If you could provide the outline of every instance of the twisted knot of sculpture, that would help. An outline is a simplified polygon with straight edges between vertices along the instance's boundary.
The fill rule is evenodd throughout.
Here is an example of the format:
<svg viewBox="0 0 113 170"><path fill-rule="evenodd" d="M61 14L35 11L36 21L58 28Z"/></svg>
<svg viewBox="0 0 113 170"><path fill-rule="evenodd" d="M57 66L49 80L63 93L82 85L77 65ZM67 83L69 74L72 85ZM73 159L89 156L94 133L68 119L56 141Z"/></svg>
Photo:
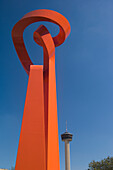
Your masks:
<svg viewBox="0 0 113 170"><path fill-rule="evenodd" d="M33 64L29 57L26 49L25 46L23 38L23 33L26 27L32 24L33 23L41 21L46 21L51 22L58 25L60 29L59 34L56 36L52 38L51 35L47 29L44 25L41 25L34 33L34 39L36 43L44 48L44 57L45 59L47 53L47 57L51 57L55 52L55 47L56 47L62 44L68 36L70 32L70 25L68 21L64 16L57 12L50 10L36 10L31 12L30 12L23 17L13 28L12 32L12 36L13 42L19 58L23 66L27 73L28 75L30 70L30 65L34 65Z"/></svg>

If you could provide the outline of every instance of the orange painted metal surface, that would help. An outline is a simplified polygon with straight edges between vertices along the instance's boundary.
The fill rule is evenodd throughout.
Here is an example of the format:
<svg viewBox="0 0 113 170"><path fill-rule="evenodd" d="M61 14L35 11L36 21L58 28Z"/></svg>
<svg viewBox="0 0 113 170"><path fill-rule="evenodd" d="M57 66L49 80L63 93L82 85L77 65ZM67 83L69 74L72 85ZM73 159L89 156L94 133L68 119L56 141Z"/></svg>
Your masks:
<svg viewBox="0 0 113 170"><path fill-rule="evenodd" d="M35 170L39 169L40 170L60 170L59 155L58 131L57 112L56 88L55 67L55 48L63 43L69 34L70 32L70 25L66 18L60 14L54 11L50 10L46 10L36 10L29 13L24 16L13 28L12 32L12 36L13 42L19 58L25 70L29 76L28 86L27 91L23 117L19 143L17 156L15 170L31 170L31 169ZM43 47L44 59L43 57L44 62L43 66L38 65L34 65L29 57L24 43L23 36L24 29L29 25L33 23L40 21L46 21L54 23L58 25L60 29L59 33L56 37L52 37L48 30L44 25L40 25L38 29L34 33L33 37L35 42L39 45Z"/></svg>

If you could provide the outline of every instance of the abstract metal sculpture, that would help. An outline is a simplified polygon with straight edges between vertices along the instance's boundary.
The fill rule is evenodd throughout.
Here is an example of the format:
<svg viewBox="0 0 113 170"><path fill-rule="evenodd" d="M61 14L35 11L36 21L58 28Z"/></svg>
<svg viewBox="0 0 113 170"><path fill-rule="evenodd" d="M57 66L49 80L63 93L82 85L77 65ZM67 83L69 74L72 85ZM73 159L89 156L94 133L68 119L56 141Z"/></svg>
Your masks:
<svg viewBox="0 0 113 170"><path fill-rule="evenodd" d="M24 16L21 20L17 22L12 31L12 37L15 48L19 58L25 70L29 76L27 91L24 110L22 123L17 156L15 170L60 170L59 157L59 153L58 132L57 111L56 90L55 67L55 48L63 43L69 34L70 32L70 25L67 19L63 16L55 11L43 9L44 10L36 10L29 13ZM44 25L40 25L38 29L35 31L33 36L36 43L43 47L44 59L44 65L33 65L33 64L29 57L24 43L23 36L24 29L29 25L33 23L39 21L46 21L54 23L58 25L60 29L59 33L56 37L52 37L48 30Z"/></svg>

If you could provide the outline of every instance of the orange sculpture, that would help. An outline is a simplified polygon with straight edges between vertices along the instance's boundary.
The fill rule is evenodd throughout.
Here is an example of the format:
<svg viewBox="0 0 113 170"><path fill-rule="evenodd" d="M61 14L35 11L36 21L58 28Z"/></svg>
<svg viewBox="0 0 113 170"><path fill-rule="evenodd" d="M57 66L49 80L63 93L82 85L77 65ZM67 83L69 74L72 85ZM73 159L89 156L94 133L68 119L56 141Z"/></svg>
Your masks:
<svg viewBox="0 0 113 170"><path fill-rule="evenodd" d="M57 112L56 90L55 67L55 48L63 43L69 34L70 32L70 25L67 19L63 16L57 12L50 10L42 9L44 10L36 10L29 13L24 16L21 20L17 22L12 31L12 37L15 48L19 58L25 70L29 76L27 91L24 110L22 123L17 156L15 170L60 170L59 155L58 131ZM34 33L33 37L35 42L39 45L43 47L44 59L43 65L33 65L33 64L29 57L24 43L23 36L24 29L29 25L33 23L40 21L46 21L54 23L58 25L60 29L59 33L56 37L52 37L48 30L44 25L40 25L38 29Z"/></svg>

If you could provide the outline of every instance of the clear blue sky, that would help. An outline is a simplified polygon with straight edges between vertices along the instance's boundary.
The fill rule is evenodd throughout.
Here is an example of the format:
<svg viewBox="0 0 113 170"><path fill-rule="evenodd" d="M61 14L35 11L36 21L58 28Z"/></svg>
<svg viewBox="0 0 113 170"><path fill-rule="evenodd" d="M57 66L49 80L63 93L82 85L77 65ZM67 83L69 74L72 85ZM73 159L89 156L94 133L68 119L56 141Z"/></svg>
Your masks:
<svg viewBox="0 0 113 170"><path fill-rule="evenodd" d="M52 0L40 0L42 1L35 0L29 1L31 0L1 0L0 3L0 80L0 168L8 168L15 164L22 116L23 112L27 86L28 77L21 64L18 58L13 45L11 37L11 31L15 23L25 14L33 10L40 9L50 9L55 10L61 13L69 20L71 27L71 33L65 43L57 48L56 49L56 68L57 90L58 113L59 125L59 135L65 131L65 122L68 121L68 130L74 134L73 140L71 143L71 170L86 170L88 167L88 163L93 160L100 160L108 156L113 156L113 1L111 0ZM24 36L26 45L30 56L35 63L42 64L43 54L43 49L34 43L32 36L33 32L40 23L29 26L25 31ZM61 170L64 170L64 144L59 137ZM51 24L45 24L53 35L57 34L59 28Z"/></svg>

